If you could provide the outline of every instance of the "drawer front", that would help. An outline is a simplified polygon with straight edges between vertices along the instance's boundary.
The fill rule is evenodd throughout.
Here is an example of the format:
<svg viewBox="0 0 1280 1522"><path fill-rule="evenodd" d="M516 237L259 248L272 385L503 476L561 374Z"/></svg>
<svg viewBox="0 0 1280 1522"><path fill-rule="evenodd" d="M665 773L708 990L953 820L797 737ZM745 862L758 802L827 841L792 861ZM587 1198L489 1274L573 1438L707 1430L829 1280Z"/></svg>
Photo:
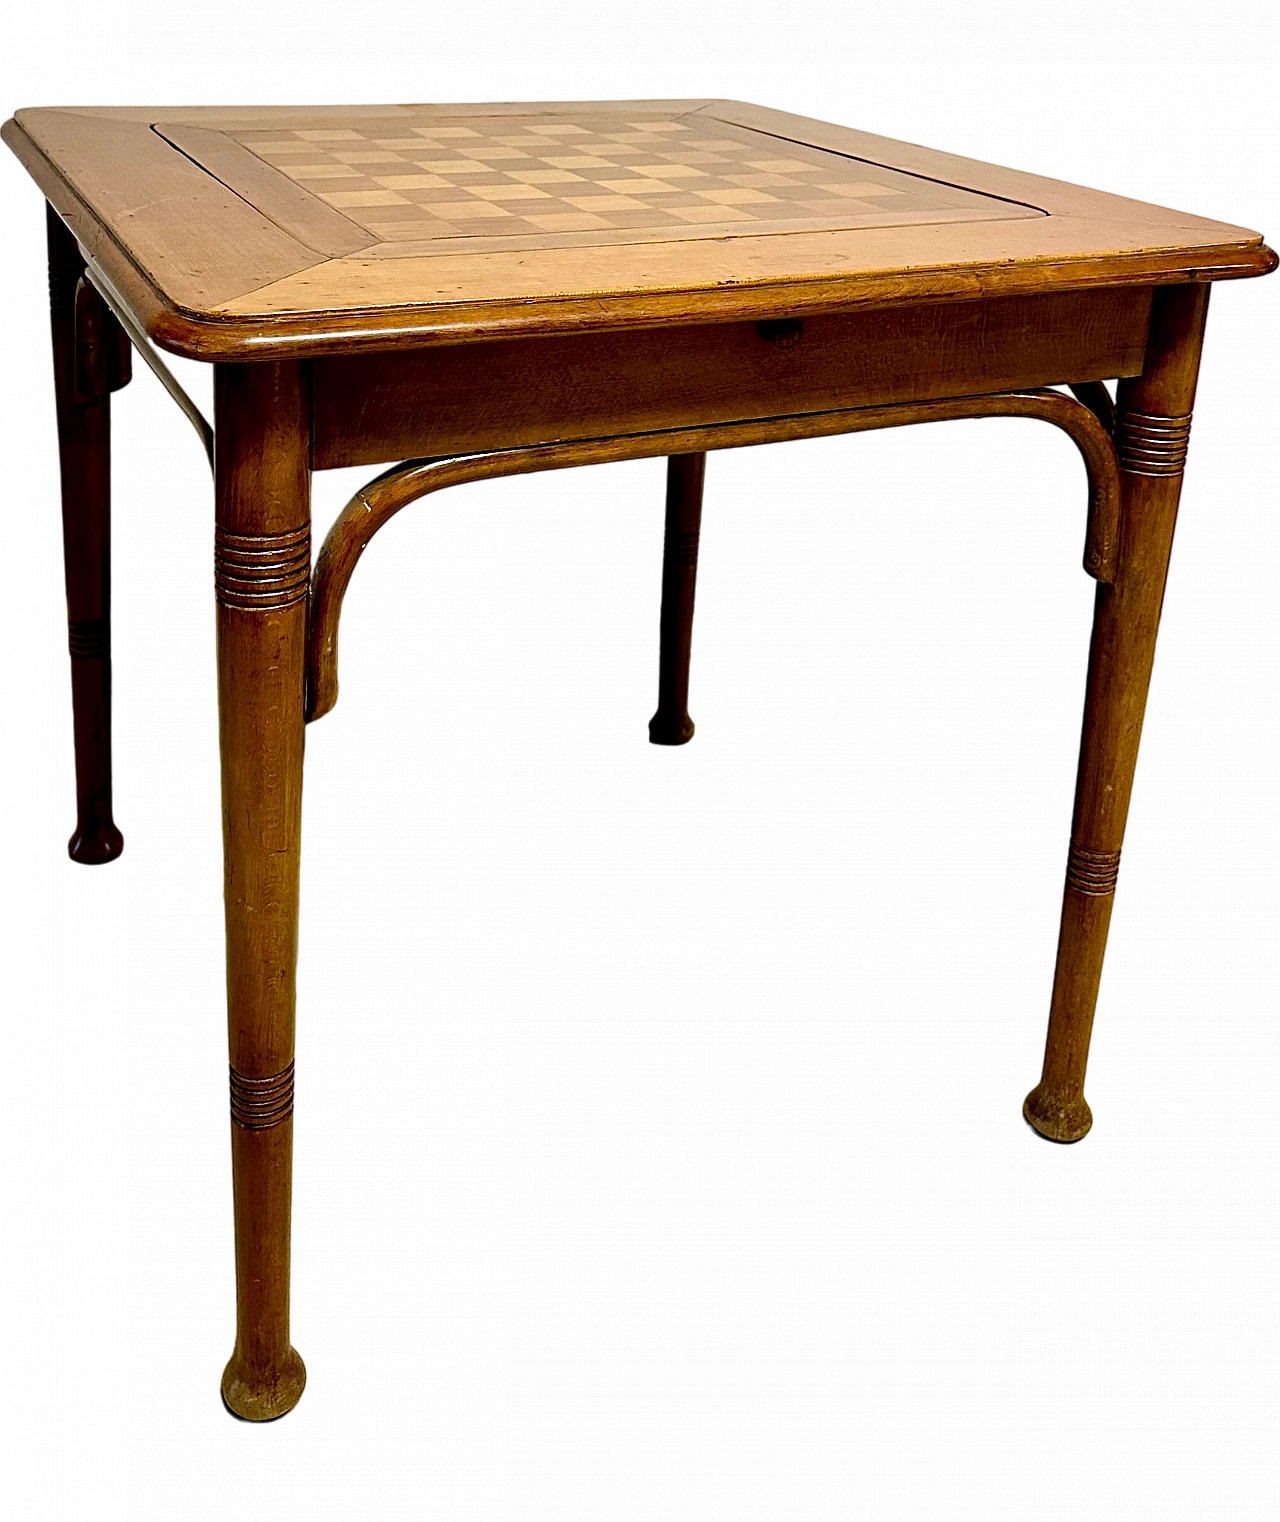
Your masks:
<svg viewBox="0 0 1280 1522"><path fill-rule="evenodd" d="M405 352L317 359L313 364L313 466L324 469L773 416L973 394L1138 374L1143 363L1151 301L1149 287L1049 294L814 316L797 321L708 325L595 335L500 341Z"/></svg>

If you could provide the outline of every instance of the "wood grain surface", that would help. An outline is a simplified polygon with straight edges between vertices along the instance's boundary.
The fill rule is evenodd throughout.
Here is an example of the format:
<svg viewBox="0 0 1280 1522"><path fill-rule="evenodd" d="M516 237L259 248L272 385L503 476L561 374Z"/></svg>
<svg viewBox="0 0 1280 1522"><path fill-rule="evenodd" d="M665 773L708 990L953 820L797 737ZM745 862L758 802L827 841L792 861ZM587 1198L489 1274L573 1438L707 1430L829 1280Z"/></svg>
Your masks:
<svg viewBox="0 0 1280 1522"><path fill-rule="evenodd" d="M724 100L335 107L40 109L20 111L3 136L159 345L199 359L277 358L467 342L486 337L644 328L672 322L766 320L813 312L1106 285L1151 285L1264 273L1276 258L1250 230L776 111Z"/></svg>
<svg viewBox="0 0 1280 1522"><path fill-rule="evenodd" d="M1120 289L1087 293L1056 293L793 319L782 344L767 324L730 323L608 334L485 342L418 352L320 358L313 365L313 467L328 468L709 423L981 393L1134 374L1141 368L1151 302L1150 289Z"/></svg>

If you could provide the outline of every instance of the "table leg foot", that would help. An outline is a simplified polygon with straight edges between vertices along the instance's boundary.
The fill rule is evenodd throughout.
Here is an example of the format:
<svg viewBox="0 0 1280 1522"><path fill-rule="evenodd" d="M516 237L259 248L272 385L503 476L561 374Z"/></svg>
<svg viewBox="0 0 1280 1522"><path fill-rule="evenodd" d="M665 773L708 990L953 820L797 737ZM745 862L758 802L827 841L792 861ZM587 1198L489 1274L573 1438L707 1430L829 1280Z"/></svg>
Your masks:
<svg viewBox="0 0 1280 1522"><path fill-rule="evenodd" d="M306 1369L300 1356L290 1345L275 1369L264 1371L250 1367L237 1350L228 1363L222 1377L221 1392L224 1404L233 1415L245 1421L264 1422L275 1420L285 1415L295 1407L300 1399L306 1384Z"/></svg>
<svg viewBox="0 0 1280 1522"><path fill-rule="evenodd" d="M1080 1140L1090 1131L1093 1121L1091 1110L1082 1094L1064 1095L1051 1093L1043 1084L1036 1087L1024 1101L1023 1114L1026 1121L1038 1134L1053 1142L1072 1143Z"/></svg>
<svg viewBox="0 0 1280 1522"><path fill-rule="evenodd" d="M692 628L706 454L670 455L668 465L660 637L659 707L649 724L649 742L659 745L683 745L692 738L696 728L687 711Z"/></svg>
<svg viewBox="0 0 1280 1522"><path fill-rule="evenodd" d="M88 825L81 823L68 843L68 852L71 859L81 864L92 865L102 864L117 859L122 853L124 841L120 831L110 819L104 821L92 821Z"/></svg>
<svg viewBox="0 0 1280 1522"><path fill-rule="evenodd" d="M657 745L676 746L686 744L695 734L695 724L688 715L672 715L659 710L649 722L648 728L650 743Z"/></svg>

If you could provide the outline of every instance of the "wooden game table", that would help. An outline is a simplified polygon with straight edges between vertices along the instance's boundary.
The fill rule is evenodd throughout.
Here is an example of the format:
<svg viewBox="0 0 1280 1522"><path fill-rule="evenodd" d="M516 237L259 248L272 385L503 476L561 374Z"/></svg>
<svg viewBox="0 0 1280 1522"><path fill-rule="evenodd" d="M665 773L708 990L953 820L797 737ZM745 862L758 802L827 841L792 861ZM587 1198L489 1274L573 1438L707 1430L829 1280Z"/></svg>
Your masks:
<svg viewBox="0 0 1280 1522"><path fill-rule="evenodd" d="M282 1416L299 1400L306 1374L289 1336L289 1258L298 895L305 725L334 708L342 597L363 551L386 519L426 493L470 480L639 457L669 457L656 744L689 741L688 676L704 463L707 451L955 418L1022 415L1058 426L1078 445L1089 478L1083 569L1098 583L1083 732L1044 1070L1023 1111L1044 1137L1075 1142L1089 1130L1085 1069L1184 466L1210 282L1268 273L1277 257L1249 230L735 101L688 101L285 108L68 108L19 111L2 133L46 197L78 795L75 861L111 862L123 848L111 809L109 485L110 395L128 381L134 350L155 369L200 435L214 468L214 580L217 600L238 1336L221 1387L230 1410L254 1421ZM313 470L392 465L349 502L312 564L309 494ZM212 427L168 370L159 349L214 364Z"/></svg>

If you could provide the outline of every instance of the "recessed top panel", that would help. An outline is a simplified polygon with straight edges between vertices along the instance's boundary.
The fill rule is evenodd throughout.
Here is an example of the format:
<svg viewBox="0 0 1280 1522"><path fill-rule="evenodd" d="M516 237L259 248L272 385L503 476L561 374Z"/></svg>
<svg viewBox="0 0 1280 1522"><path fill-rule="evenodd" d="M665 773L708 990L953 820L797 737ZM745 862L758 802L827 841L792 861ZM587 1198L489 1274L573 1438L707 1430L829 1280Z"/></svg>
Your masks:
<svg viewBox="0 0 1280 1522"><path fill-rule="evenodd" d="M351 118L317 116L283 131L259 127L229 129L225 135L374 237L379 255L394 257L469 249L503 250L749 236L830 229L1023 218L1044 215L1033 208L707 117L650 116L584 111L553 115ZM254 184L238 185L233 174L227 181L255 204Z"/></svg>

